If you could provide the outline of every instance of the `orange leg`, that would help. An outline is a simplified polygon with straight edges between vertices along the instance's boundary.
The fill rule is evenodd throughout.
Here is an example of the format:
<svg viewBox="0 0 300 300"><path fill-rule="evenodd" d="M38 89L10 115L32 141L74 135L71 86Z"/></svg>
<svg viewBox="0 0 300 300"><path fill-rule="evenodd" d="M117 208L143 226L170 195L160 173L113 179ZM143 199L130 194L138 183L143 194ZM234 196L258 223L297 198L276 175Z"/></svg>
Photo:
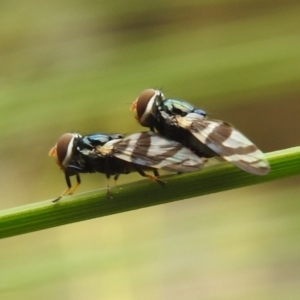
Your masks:
<svg viewBox="0 0 300 300"><path fill-rule="evenodd" d="M53 200L52 202L54 203L58 202L63 196L74 194L73 193L78 187L81 183L81 180L79 174L76 174L76 178L77 182L75 186L73 187L72 187L69 175L65 173L65 177L68 188L63 191L60 196Z"/></svg>
<svg viewBox="0 0 300 300"><path fill-rule="evenodd" d="M155 176L150 175L145 173L141 169L137 168L136 168L138 172L141 176L146 177L154 181L155 182L156 182L162 186L165 186L166 182L165 182L161 180ZM155 170L154 173L155 175Z"/></svg>

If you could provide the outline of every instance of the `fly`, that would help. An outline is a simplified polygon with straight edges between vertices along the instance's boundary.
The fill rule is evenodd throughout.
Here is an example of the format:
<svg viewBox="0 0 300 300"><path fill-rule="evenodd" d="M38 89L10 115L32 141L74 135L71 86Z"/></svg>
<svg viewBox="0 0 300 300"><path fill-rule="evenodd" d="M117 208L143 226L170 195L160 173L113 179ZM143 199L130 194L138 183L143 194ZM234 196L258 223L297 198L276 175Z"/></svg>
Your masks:
<svg viewBox="0 0 300 300"><path fill-rule="evenodd" d="M185 101L177 99L166 99L161 91L152 89L147 89L141 93L131 106L131 110L135 111L137 120L142 126L150 128L152 131L156 130L159 134L182 144L194 152L199 157L204 157L208 158L212 157L219 156L235 165L246 172L257 175L265 175L269 172L270 168L269 164L262 151L258 149L256 145L231 125L224 121L209 119L205 111L196 108L191 104Z"/></svg>
<svg viewBox="0 0 300 300"><path fill-rule="evenodd" d="M101 133L82 136L77 133L66 133L61 136L55 146L50 150L49 155L56 157L57 163L64 173L67 187L53 202L59 201L63 196L72 194L81 183L80 173L101 173L105 174L108 180L112 175L116 181L120 174L127 174L133 172L138 172L141 176L146 177L164 186L163 181L157 177L157 170L160 169L173 172L190 172L198 170L203 166L203 161L191 151L179 143L175 141L168 139L156 133L150 131L146 132L136 133L125 137L121 134L115 134L111 135ZM76 185L72 187L70 176L76 176ZM146 173L147 170L154 171L154 176ZM110 189L108 184L107 191L107 195L110 196Z"/></svg>

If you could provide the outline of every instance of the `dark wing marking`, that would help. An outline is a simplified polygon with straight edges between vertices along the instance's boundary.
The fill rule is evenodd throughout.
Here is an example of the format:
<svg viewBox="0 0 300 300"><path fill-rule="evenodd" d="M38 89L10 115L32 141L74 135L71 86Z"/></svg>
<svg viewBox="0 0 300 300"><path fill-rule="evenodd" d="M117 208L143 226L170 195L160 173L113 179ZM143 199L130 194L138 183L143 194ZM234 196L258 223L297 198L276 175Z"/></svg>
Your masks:
<svg viewBox="0 0 300 300"><path fill-rule="evenodd" d="M178 125L189 130L198 140L207 146L226 160L232 163L243 170L250 173L258 175L264 175L268 173L270 169L269 164L262 151L261 151L247 138L241 133L229 124L221 121L211 120L207 120L195 113L190 113L184 117L176 116L176 118Z"/></svg>
<svg viewBox="0 0 300 300"><path fill-rule="evenodd" d="M140 165L175 172L190 172L199 170L203 165L203 161L191 151L179 143L165 138L153 132L143 132L130 135L120 140L114 140L107 143L103 146L98 148L97 151L103 155L109 154L122 160L134 163Z"/></svg>

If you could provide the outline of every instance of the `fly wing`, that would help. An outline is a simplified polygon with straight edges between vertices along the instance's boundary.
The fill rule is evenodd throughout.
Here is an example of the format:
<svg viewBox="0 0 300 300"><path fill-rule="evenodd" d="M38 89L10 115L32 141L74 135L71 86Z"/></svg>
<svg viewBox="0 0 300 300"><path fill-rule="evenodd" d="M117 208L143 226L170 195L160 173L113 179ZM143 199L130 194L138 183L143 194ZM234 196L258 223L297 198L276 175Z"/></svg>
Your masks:
<svg viewBox="0 0 300 300"><path fill-rule="evenodd" d="M175 172L190 172L199 170L203 165L203 161L191 151L179 143L165 138L153 132L143 132L130 135L120 140L114 140L107 143L97 151L101 153L106 153L125 161L144 166Z"/></svg>
<svg viewBox="0 0 300 300"><path fill-rule="evenodd" d="M213 120L206 120L194 113L190 113L184 117L176 116L176 118L178 125L189 130L196 138L226 160L230 162L245 171L257 175L264 175L268 173L270 169L269 164L264 155L252 142L241 133L229 124L225 122Z"/></svg>

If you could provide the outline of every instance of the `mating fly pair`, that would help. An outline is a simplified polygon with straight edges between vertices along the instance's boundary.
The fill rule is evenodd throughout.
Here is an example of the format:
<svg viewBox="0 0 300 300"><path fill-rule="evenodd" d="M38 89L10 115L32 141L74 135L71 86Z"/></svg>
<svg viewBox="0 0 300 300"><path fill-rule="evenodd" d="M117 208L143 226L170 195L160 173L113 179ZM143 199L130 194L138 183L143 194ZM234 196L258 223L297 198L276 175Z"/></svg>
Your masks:
<svg viewBox="0 0 300 300"><path fill-rule="evenodd" d="M81 182L80 173L104 173L108 179L112 176L117 179L120 174L126 174L136 171L142 176L147 177L162 185L165 183L158 178L158 169L174 172L187 172L196 171L202 168L204 164L202 158L221 157L247 172L256 175L264 175L269 172L270 166L263 153L247 138L228 123L216 120L208 119L205 112L184 101L175 99L166 99L160 90L149 89L142 92L130 108L136 113L136 118L142 126L150 128L151 131L133 134L125 137L121 134L93 134L82 136L76 133L67 133L61 136L56 144L48 154L56 157L58 165L64 172L68 188L53 202L57 202L64 195L72 194ZM77 184L72 188L70 176L76 176ZM154 171L154 176L145 173L148 169ZM106 193L110 195L109 185Z"/></svg>
<svg viewBox="0 0 300 300"><path fill-rule="evenodd" d="M176 99L166 99L161 91L152 89L147 89L141 93L137 99L132 103L131 110L135 111L137 120L142 126L150 128L153 132L155 130L161 135L176 141L193 151L200 158L204 157L208 158L212 157L219 156L235 165L246 172L257 175L264 175L268 173L270 169L269 164L264 155L252 142L236 129L229 124L223 121L209 119L204 111L196 108L192 105L184 101Z"/></svg>
<svg viewBox="0 0 300 300"><path fill-rule="evenodd" d="M60 200L63 196L72 194L81 182L80 173L94 173L96 172L105 174L108 180L112 175L116 181L120 174L127 174L133 172L137 172L142 176L149 178L162 185L165 183L158 178L158 169L174 172L192 172L200 169L203 163L201 159L191 151L178 142L165 138L155 133L149 131L133 134L125 137L121 134L107 134L99 133L82 136L77 133L66 133L61 136L55 146L50 150L49 155L56 157L57 163L64 173L68 188L57 198L53 202ZM70 179L71 176L76 176L77 184L72 187ZM148 169L154 171L154 176L145 173ZM108 184L107 195L110 196L110 190Z"/></svg>

